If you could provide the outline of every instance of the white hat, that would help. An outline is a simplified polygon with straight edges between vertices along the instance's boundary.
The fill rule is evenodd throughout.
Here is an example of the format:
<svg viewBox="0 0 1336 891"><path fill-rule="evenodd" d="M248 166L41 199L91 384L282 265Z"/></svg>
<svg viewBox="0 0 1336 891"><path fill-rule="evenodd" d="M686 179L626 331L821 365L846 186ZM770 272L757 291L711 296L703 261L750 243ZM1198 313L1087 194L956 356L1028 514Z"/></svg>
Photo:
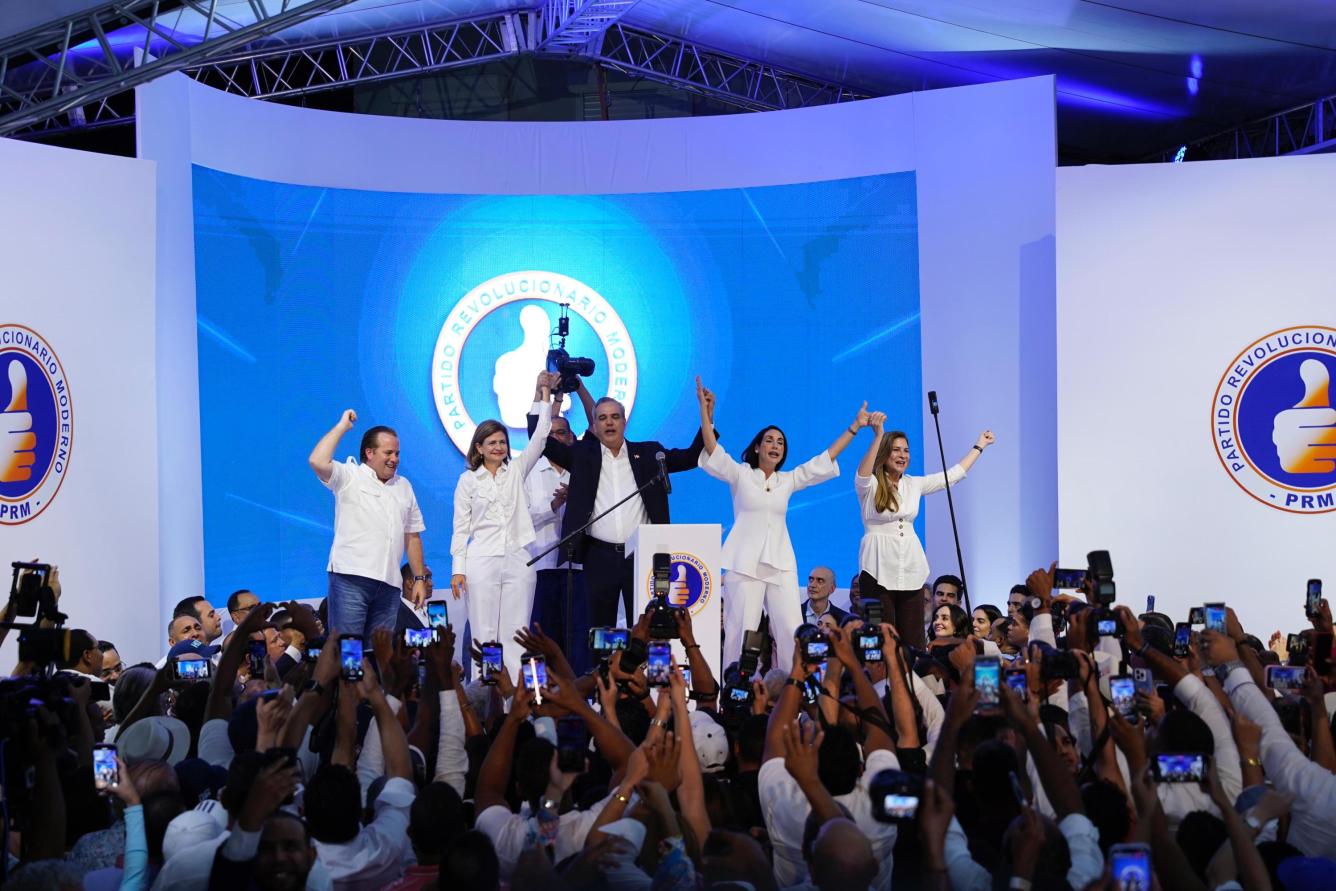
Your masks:
<svg viewBox="0 0 1336 891"><path fill-rule="evenodd" d="M607 835L615 836L630 843L634 850L633 860L639 855L646 836L646 826L638 820L633 818L622 818L602 826L600 831Z"/></svg>
<svg viewBox="0 0 1336 891"><path fill-rule="evenodd" d="M707 713L703 711L693 711L690 716L690 721L693 740L702 772L708 774L723 772L729 753L729 748L724 728Z"/></svg>
<svg viewBox="0 0 1336 891"><path fill-rule="evenodd" d="M120 755L127 760L159 760L173 766L187 757L191 738L187 727L180 719L164 716L150 716L137 721L122 732L116 741Z"/></svg>
<svg viewBox="0 0 1336 891"><path fill-rule="evenodd" d="M199 810L190 810L180 814L171 821L165 831L162 846L164 860L170 860L176 853L217 838L223 834L224 828L212 813Z"/></svg>

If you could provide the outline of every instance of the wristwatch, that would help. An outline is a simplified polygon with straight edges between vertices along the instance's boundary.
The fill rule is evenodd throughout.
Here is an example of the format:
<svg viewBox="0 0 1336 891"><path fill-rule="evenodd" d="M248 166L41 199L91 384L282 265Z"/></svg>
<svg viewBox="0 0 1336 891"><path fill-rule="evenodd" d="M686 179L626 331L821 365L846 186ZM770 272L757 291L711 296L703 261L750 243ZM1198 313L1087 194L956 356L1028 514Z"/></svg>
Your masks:
<svg viewBox="0 0 1336 891"><path fill-rule="evenodd" d="M414 582L421 581L426 581L428 577L425 575L414 575L412 579Z"/></svg>
<svg viewBox="0 0 1336 891"><path fill-rule="evenodd" d="M315 692L318 696L323 695L326 688L315 679L311 679L306 682L303 688L306 691L310 691Z"/></svg>

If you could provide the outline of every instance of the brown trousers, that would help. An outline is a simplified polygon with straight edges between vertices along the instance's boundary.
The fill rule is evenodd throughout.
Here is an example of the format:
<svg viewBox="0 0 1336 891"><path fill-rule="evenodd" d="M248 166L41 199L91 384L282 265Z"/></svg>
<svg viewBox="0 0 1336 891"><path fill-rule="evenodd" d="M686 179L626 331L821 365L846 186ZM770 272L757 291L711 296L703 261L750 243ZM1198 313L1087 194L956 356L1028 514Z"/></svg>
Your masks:
<svg viewBox="0 0 1336 891"><path fill-rule="evenodd" d="M873 576L863 570L859 580L859 594L865 600L871 597L879 599L882 605L883 619L895 627L903 644L915 649L926 648L925 631L925 620L922 589L904 590L890 590L879 585Z"/></svg>

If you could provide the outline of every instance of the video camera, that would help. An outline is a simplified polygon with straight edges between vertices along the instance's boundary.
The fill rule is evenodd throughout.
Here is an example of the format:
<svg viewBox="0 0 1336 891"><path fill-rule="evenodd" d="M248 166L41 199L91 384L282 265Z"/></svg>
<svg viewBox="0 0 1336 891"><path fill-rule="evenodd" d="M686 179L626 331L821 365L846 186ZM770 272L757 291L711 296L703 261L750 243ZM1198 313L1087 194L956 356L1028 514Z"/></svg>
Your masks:
<svg viewBox="0 0 1336 891"><path fill-rule="evenodd" d="M562 304L558 321L556 336L559 342L558 346L548 351L546 362L548 372L560 374L561 379L557 389L559 393L571 393L577 391L580 385L579 377L587 377L593 374L596 366L593 359L585 357L571 357L566 349L566 341L569 336L569 319L568 312L569 304Z"/></svg>
<svg viewBox="0 0 1336 891"><path fill-rule="evenodd" d="M50 674L54 664L69 655L70 645L69 631L62 628L67 616L57 609L55 593L50 583L52 567L48 564L15 561L10 564L13 570L10 597L15 606L15 617L32 617L32 623L9 622L0 623L0 627L19 630L18 653L20 661L33 663L41 673ZM48 621L55 627L40 627L42 621Z"/></svg>

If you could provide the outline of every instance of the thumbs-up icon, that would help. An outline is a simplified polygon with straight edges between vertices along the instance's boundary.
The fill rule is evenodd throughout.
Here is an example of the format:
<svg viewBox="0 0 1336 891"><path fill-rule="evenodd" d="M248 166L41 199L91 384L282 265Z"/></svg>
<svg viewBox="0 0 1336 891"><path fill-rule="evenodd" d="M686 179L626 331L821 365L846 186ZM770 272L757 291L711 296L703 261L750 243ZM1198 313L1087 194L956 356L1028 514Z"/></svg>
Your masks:
<svg viewBox="0 0 1336 891"><path fill-rule="evenodd" d="M23 482L30 478L36 458L35 450L37 443L36 435L32 432L33 420L28 408L27 392L28 386L27 375L23 362L12 358L7 367L9 398L0 416L0 483Z"/></svg>
<svg viewBox="0 0 1336 891"><path fill-rule="evenodd" d="M690 600L690 589L686 577L686 568L683 564L679 563L675 566L676 572L675 576L670 582L668 601L671 606L681 608L687 606Z"/></svg>
<svg viewBox="0 0 1336 891"><path fill-rule="evenodd" d="M1330 374L1326 365L1318 359L1310 358L1303 361L1299 370L1305 389L1303 398L1292 408L1281 411L1274 417L1272 437L1281 466L1288 474L1327 474L1336 470L1336 409L1332 406L1330 392Z"/></svg>

